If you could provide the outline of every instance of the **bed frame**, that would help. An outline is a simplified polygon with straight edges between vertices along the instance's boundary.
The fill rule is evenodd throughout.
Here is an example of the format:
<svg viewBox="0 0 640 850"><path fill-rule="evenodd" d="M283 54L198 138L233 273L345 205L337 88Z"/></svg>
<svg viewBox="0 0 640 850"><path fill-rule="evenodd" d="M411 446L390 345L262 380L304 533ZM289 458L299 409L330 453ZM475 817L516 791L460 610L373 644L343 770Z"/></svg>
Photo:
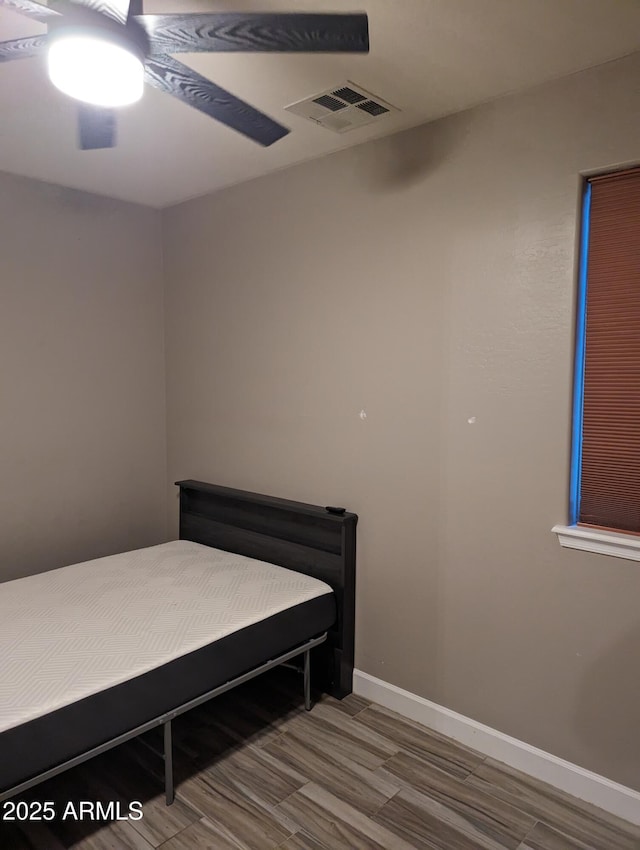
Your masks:
<svg viewBox="0 0 640 850"><path fill-rule="evenodd" d="M180 491L180 538L276 564L323 580L334 589L337 613L336 623L330 630L265 661L254 669L246 671L213 689L150 720L0 793L1 802L151 729L162 725L164 733L165 790L167 805L174 801L172 753L172 720L183 713L278 665L303 656L305 708L311 709L311 668L315 687L341 699L352 691L354 648L356 516L341 508L321 507L208 484L197 481L177 481Z"/></svg>
<svg viewBox="0 0 640 850"><path fill-rule="evenodd" d="M194 481L188 480L176 482L180 489L180 538L265 561L320 579L332 587L336 598L337 622L329 632L326 646L314 652L314 685L340 699L352 692L354 657L356 527L358 517L342 508L317 506Z"/></svg>

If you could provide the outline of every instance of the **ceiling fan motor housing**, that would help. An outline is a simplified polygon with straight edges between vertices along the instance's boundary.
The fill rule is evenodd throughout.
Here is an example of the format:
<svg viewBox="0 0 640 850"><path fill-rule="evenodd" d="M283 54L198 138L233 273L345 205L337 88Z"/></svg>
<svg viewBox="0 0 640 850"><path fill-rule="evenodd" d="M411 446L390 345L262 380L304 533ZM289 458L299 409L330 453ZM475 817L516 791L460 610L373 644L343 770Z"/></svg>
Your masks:
<svg viewBox="0 0 640 850"><path fill-rule="evenodd" d="M136 55L143 63L149 52L149 41L146 31L134 17L130 17L126 24L122 24L113 18L89 7L70 3L63 16L57 17L48 21L49 45L59 38L71 36L85 36L109 41Z"/></svg>

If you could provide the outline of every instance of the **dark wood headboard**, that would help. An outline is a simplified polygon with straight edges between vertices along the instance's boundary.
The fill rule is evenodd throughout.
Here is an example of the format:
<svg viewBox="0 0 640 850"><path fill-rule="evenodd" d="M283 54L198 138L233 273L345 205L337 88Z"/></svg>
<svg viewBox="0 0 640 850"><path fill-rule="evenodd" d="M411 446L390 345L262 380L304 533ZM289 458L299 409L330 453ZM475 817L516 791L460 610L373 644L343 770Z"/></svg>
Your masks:
<svg viewBox="0 0 640 850"><path fill-rule="evenodd" d="M337 608L337 620L325 644L317 649L314 664L314 683L341 699L352 690L354 655L355 602L356 515L340 509L332 509L190 480L175 482L180 488L180 538L276 564L322 580L331 586L335 593Z"/></svg>

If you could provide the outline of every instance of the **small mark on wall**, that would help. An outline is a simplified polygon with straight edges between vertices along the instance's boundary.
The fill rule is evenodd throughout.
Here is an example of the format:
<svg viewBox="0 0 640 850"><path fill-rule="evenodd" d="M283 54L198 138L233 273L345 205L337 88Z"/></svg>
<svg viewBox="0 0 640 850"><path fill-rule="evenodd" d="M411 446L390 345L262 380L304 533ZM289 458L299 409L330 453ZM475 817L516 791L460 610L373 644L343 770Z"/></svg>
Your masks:
<svg viewBox="0 0 640 850"><path fill-rule="evenodd" d="M472 416L467 419L468 424L472 425L476 423L476 417L474 416Z"/></svg>
<svg viewBox="0 0 640 850"><path fill-rule="evenodd" d="M363 421L367 418L367 414L365 410L363 409L362 409L359 414L359 416Z"/></svg>

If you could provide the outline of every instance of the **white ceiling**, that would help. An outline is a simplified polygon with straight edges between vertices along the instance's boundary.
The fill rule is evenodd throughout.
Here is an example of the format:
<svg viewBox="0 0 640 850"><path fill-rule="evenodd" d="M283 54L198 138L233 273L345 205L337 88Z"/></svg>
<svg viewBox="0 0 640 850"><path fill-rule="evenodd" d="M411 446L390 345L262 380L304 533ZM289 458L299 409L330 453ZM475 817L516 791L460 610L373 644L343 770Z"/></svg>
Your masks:
<svg viewBox="0 0 640 850"><path fill-rule="evenodd" d="M159 207L166 206L208 192L452 113L495 97L611 60L640 49L640 2L634 0L291 0L145 0L145 13L221 11L368 11L372 52L367 55L182 54L179 59L292 129L292 133L269 148L261 147L166 94L147 87L142 102L120 111L117 149L85 152L76 149L75 105L50 86L41 59L22 59L0 65L0 170ZM286 105L346 81L350 80L399 107L402 111L344 135L337 135L282 110ZM44 32L44 27L12 12L0 9L0 40Z"/></svg>

